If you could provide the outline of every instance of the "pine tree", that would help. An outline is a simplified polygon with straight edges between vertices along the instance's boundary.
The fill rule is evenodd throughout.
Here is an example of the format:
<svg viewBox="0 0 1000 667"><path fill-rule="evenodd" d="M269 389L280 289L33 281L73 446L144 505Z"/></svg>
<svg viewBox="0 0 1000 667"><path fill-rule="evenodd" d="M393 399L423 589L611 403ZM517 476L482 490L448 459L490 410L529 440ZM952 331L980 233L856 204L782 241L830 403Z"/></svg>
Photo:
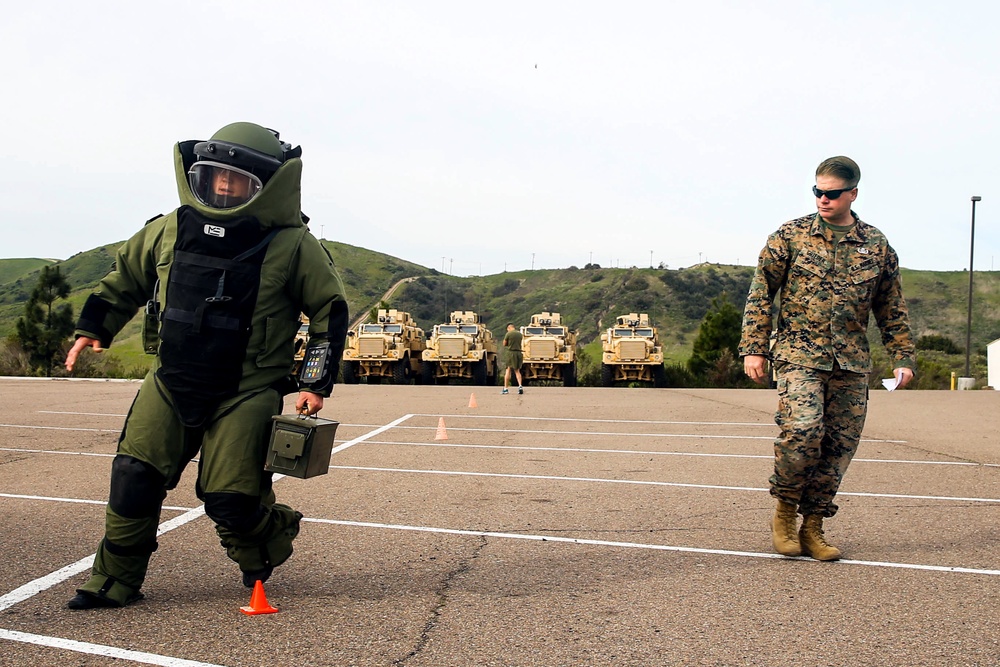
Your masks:
<svg viewBox="0 0 1000 667"><path fill-rule="evenodd" d="M729 350L731 357L738 359L738 347L741 335L742 323L742 314L729 299L727 294L724 292L711 300L711 307L702 320L697 337L694 341L692 355L688 362L688 367L691 373L701 376L720 359L724 350Z"/></svg>
<svg viewBox="0 0 1000 667"><path fill-rule="evenodd" d="M74 333L74 323L72 306L68 304L54 305L57 300L68 298L70 286L57 267L44 266L41 275L25 306L25 314L17 320L15 338L29 358L30 365L36 372L49 376L57 356L64 354L66 341Z"/></svg>

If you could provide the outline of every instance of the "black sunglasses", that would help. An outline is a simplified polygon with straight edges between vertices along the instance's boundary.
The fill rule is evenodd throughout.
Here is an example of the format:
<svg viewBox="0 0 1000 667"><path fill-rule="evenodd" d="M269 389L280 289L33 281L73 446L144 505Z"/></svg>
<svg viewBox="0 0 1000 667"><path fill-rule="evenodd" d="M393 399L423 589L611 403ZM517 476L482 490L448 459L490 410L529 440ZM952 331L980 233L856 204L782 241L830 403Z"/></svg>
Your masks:
<svg viewBox="0 0 1000 667"><path fill-rule="evenodd" d="M848 192L856 188L847 188L827 190L825 191L819 189L815 186L813 186L812 191L816 198L820 198L824 196L831 200L837 200L844 192Z"/></svg>

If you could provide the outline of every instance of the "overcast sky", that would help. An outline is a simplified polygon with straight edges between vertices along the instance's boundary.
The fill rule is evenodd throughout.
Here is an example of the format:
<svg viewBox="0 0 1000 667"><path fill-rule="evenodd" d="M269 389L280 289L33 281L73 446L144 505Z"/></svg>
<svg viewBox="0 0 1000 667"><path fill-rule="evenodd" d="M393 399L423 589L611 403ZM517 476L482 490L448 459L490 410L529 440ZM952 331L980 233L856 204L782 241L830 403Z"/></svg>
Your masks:
<svg viewBox="0 0 1000 667"><path fill-rule="evenodd" d="M315 235L376 250L459 275L587 264L684 267L704 261L753 265L767 235L784 221L816 210L811 190L816 164L833 154L851 155L863 170L856 212L887 234L905 268L961 271L969 265L971 195L983 196L976 210L975 269L1000 269L1000 8L985 2L774 1L628 2L273 2L53 2L5 6L0 32L3 138L0 148L0 257L59 257L128 238L148 218L178 205L170 151L178 140L205 139L228 122L247 120L280 130L282 138L304 147L303 206Z"/></svg>

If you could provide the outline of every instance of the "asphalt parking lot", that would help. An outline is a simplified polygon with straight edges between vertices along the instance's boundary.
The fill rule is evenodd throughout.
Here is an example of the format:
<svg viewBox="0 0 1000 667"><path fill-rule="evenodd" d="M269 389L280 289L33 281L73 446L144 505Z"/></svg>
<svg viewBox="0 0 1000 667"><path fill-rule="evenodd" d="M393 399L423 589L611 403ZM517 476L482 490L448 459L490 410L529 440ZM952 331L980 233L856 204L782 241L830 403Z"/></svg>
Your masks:
<svg viewBox="0 0 1000 667"><path fill-rule="evenodd" d="M773 555L767 525L773 506L767 487L774 438L773 391L530 387L524 395L500 396L498 387L339 385L321 416L342 421L329 474L307 480L283 478L274 483L279 498L307 516L292 557L266 584L267 598L280 612L257 617L239 613L250 597L194 495L193 466L166 500L159 541L143 591L147 598L122 610L69 611L64 604L84 580L102 531L110 468L121 424L139 384L129 382L0 380L0 540L4 575L0 590L0 665L152 665L180 666L397 665L411 667L486 665L704 665L997 666L1000 657L1000 392L873 392L863 443L838 496L841 512L826 524L828 538L845 552L836 564ZM448 439L435 439L443 417Z"/></svg>

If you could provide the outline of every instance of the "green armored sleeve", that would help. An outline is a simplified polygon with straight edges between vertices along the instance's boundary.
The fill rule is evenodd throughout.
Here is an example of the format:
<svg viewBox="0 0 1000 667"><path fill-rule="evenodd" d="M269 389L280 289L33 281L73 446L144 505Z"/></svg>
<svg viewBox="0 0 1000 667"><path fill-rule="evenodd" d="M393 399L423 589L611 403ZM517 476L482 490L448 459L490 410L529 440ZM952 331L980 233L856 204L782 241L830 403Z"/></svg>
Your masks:
<svg viewBox="0 0 1000 667"><path fill-rule="evenodd" d="M105 348L110 346L114 337L152 296L156 283L157 247L163 231L165 218L159 218L149 224L127 241L118 249L112 269L100 282L83 306L76 327L76 335L98 339Z"/></svg>
<svg viewBox="0 0 1000 667"><path fill-rule="evenodd" d="M300 303L302 312L308 315L310 340L329 340L330 358L338 361L342 358L349 322L349 313L343 285L329 253L311 233L306 233L300 245L292 267L290 285L293 297ZM330 395L328 390L316 392L325 395Z"/></svg>

